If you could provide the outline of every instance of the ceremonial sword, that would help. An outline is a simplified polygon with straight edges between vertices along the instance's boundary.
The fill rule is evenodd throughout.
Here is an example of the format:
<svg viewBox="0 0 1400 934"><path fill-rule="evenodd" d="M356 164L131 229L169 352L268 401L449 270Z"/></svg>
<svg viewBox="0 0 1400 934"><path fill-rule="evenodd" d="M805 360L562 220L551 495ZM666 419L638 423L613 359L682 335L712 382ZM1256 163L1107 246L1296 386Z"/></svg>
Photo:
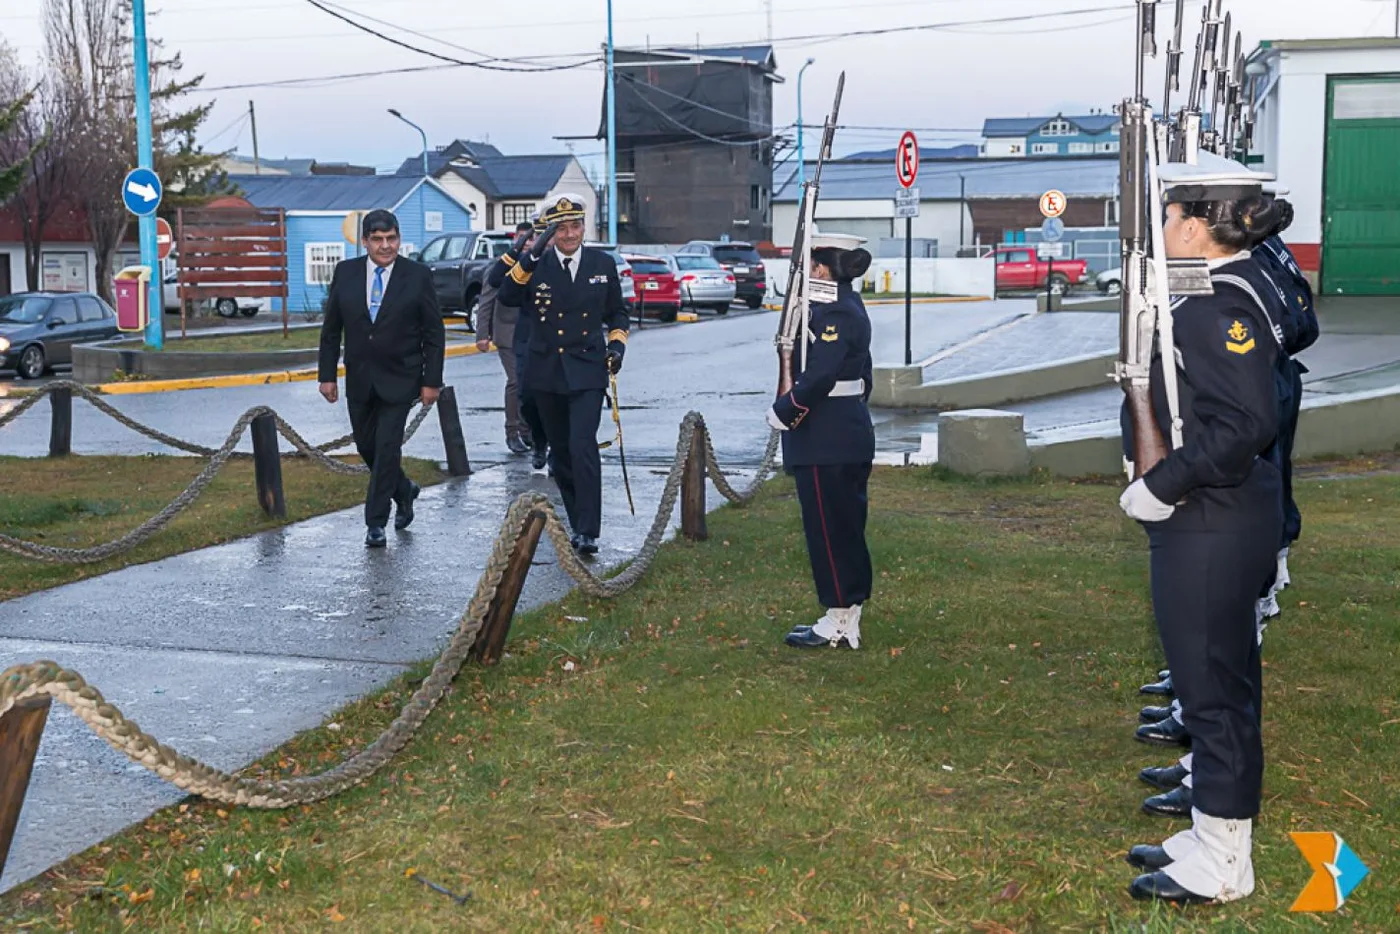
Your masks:
<svg viewBox="0 0 1400 934"><path fill-rule="evenodd" d="M609 373L611 410L616 429L616 442L618 447L623 479L631 514L636 515L627 469L620 415L616 374ZM599 445L600 449L610 447L613 442L609 441Z"/></svg>

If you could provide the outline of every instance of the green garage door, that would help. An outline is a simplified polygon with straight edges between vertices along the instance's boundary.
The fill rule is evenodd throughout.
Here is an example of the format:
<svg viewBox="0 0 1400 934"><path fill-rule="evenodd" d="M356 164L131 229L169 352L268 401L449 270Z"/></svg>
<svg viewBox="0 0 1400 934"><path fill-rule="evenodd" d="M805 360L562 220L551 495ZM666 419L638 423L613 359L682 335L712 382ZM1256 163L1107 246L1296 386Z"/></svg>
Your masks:
<svg viewBox="0 0 1400 934"><path fill-rule="evenodd" d="M1331 79L1329 86L1322 263L1322 291L1326 294L1369 295L1400 295L1400 140L1400 75Z"/></svg>

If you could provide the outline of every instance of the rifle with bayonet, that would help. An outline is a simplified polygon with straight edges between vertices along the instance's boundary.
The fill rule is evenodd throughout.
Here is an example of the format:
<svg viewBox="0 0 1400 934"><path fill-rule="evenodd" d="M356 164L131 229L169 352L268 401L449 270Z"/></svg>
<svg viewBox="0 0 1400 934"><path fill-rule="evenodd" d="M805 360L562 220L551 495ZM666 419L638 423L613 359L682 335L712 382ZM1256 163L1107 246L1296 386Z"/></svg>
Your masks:
<svg viewBox="0 0 1400 934"><path fill-rule="evenodd" d="M813 177L804 184L792 248L787 286L775 342L778 348L779 372L777 396L781 397L791 391L794 382L793 355L796 342L801 339L802 361L806 360L811 253L810 242L823 165L830 157L844 86L844 70L838 78L833 107L825 122L822 141Z"/></svg>

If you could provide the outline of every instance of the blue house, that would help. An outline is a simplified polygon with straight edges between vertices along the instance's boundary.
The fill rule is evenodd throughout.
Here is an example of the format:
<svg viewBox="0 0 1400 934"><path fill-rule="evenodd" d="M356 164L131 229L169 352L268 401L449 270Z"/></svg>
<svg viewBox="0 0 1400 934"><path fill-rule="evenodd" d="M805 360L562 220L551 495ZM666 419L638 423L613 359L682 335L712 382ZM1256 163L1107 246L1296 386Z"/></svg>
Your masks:
<svg viewBox="0 0 1400 934"><path fill-rule="evenodd" d="M1111 113L1094 113L1089 115L1015 118L992 118L984 122L982 156L988 158L1002 158L1111 155L1119 152L1119 117Z"/></svg>
<svg viewBox="0 0 1400 934"><path fill-rule="evenodd" d="M291 176L239 177L236 182L246 200L257 208L284 208L287 216L289 313L319 312L335 265L342 260L363 254L357 231L353 240L345 236L343 228L349 215L382 208L396 213L402 237L401 255L421 250L427 242L446 232L463 232L472 229L472 213L432 178L387 176Z"/></svg>

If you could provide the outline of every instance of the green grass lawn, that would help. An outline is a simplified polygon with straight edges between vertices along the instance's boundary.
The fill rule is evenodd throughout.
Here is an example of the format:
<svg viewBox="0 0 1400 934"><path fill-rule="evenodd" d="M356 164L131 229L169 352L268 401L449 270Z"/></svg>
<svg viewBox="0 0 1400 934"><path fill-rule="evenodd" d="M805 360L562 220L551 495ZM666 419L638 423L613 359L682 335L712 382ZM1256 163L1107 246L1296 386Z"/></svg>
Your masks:
<svg viewBox="0 0 1400 934"><path fill-rule="evenodd" d="M71 456L57 459L0 457L0 528L8 535L57 547L86 548L118 538L162 510L184 490L204 466L204 459L168 456L135 457ZM232 460L189 509L164 530L127 554L91 565L50 564L0 552L0 600L252 534L259 531L363 503L368 477L335 475L305 460L283 459L282 470L287 517L276 520L265 515L257 502L252 460ZM435 483L444 477L433 461L404 458L405 470L419 483ZM345 460L359 464L357 456Z"/></svg>
<svg viewBox="0 0 1400 934"><path fill-rule="evenodd" d="M613 603L574 596L520 618L500 667L467 669L414 744L380 777L325 804L282 812L231 810L197 801L167 810L0 900L0 927L46 930L313 930L332 924L354 931L718 930L1183 931L1395 931L1400 923L1400 544L1400 478L1300 481L1305 524L1281 618L1265 635L1265 811L1255 831L1258 891L1244 904L1182 912L1131 902L1125 850L1186 826L1141 814L1137 770L1175 757L1132 741L1142 685L1162 664L1148 604L1145 536L1116 509L1121 484L947 482L927 471L878 470L870 492L877 593L865 614L861 652L788 650L781 635L816 616L792 483L775 480L750 509L723 509L709 517L710 542L667 546L644 584ZM273 754L254 770L266 775L314 773L364 745L392 718L417 680L408 678ZM1372 869L1339 916L1289 915L1311 872L1287 835L1290 830L1337 831ZM473 899L462 905L420 883L424 878Z"/></svg>

